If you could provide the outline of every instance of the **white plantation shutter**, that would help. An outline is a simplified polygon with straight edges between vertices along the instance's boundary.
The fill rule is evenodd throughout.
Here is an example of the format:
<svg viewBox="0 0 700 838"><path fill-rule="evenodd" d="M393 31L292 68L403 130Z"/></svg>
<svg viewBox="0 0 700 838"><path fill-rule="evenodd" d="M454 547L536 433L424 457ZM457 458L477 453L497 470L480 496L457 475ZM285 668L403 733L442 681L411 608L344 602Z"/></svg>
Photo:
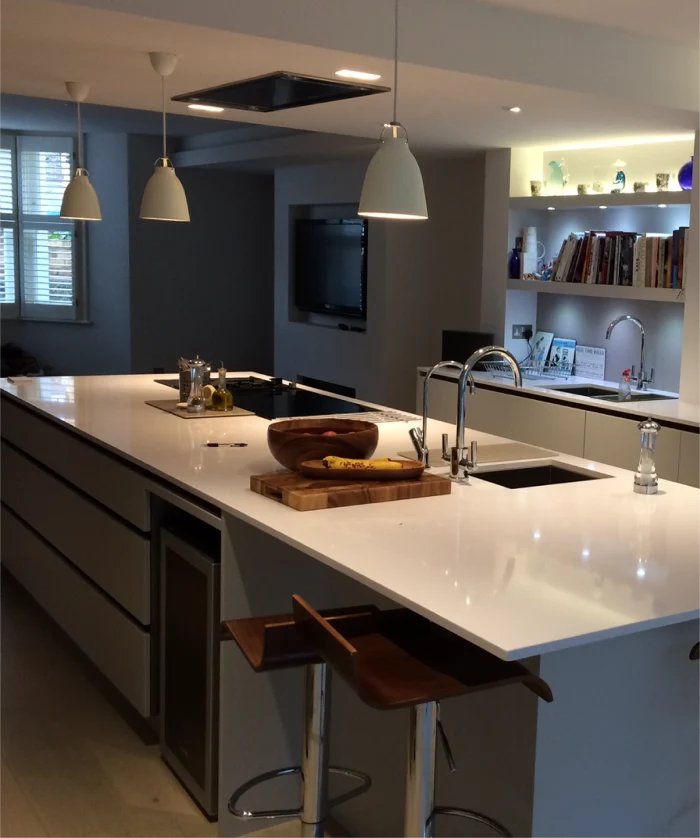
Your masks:
<svg viewBox="0 0 700 838"><path fill-rule="evenodd" d="M18 314L18 309L16 244L17 240L17 211L15 195L14 148L14 139L3 136L0 151L0 304L7 313Z"/></svg>
<svg viewBox="0 0 700 838"><path fill-rule="evenodd" d="M75 222L60 220L60 211L63 194L72 174L73 140L68 137L53 138L29 136L18 136L17 150L19 190L21 258L21 314L28 317L49 317L59 319L74 319L76 309L75 276Z"/></svg>

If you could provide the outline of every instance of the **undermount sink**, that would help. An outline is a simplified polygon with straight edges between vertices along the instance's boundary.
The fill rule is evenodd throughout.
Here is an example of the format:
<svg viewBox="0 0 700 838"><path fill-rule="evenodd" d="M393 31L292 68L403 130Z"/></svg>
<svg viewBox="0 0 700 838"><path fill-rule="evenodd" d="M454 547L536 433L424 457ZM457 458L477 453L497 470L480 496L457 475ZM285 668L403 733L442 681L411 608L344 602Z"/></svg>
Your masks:
<svg viewBox="0 0 700 838"><path fill-rule="evenodd" d="M525 488L586 481L604 478L610 476L594 472L583 472L556 465L549 465L497 470L472 473L471 478L487 481L511 489Z"/></svg>
<svg viewBox="0 0 700 838"><path fill-rule="evenodd" d="M620 401L618 391L611 388L605 388L594 385L573 385L571 386L563 386L550 389L569 394L585 396L590 398L612 402L616 402ZM666 395L633 390L628 401L667 400L677 400L679 396Z"/></svg>

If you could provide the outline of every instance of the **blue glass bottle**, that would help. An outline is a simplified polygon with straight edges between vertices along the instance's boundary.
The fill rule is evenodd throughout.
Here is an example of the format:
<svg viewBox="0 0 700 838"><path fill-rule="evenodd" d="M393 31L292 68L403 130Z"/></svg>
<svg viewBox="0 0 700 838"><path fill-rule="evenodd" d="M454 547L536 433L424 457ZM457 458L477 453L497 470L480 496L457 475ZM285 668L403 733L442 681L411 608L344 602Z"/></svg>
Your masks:
<svg viewBox="0 0 700 838"><path fill-rule="evenodd" d="M691 157L691 160L684 165L680 170L678 174L678 181L682 190L687 191L691 190L693 177L693 165L694 157Z"/></svg>
<svg viewBox="0 0 700 838"><path fill-rule="evenodd" d="M522 239L521 237L516 237L516 244L513 250L511 251L508 262L508 278L513 279L521 279L521 261Z"/></svg>

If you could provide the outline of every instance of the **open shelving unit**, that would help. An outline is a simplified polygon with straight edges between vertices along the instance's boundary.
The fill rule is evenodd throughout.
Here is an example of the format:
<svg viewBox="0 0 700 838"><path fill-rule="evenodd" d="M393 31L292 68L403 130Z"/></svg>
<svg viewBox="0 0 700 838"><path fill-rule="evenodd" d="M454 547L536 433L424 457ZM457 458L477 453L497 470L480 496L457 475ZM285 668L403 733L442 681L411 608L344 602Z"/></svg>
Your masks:
<svg viewBox="0 0 700 838"><path fill-rule="evenodd" d="M587 284L581 283L507 279L507 290L539 293L572 295L576 296L599 297L611 299L642 300L671 303L685 303L685 293L683 289L658 288L611 285Z"/></svg>
<svg viewBox="0 0 700 838"><path fill-rule="evenodd" d="M585 195L570 195L523 197L510 197L510 206L511 210L532 210L547 211L551 206L556 210L579 209L599 209L603 207L610 209L620 207L649 207L690 205L691 199L691 193L687 191L666 191L668 192L614 193L593 193Z"/></svg>

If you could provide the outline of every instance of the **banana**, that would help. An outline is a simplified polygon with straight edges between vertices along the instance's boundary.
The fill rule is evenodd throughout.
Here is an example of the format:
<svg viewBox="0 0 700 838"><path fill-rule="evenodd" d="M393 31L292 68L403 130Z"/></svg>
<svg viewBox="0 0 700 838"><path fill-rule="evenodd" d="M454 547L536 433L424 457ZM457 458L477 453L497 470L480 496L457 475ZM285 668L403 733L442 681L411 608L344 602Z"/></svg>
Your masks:
<svg viewBox="0 0 700 838"><path fill-rule="evenodd" d="M323 463L326 468L333 469L358 469L371 470L402 469L402 463L398 461L394 461L387 458L377 459L352 459L333 456L328 456L323 459Z"/></svg>

